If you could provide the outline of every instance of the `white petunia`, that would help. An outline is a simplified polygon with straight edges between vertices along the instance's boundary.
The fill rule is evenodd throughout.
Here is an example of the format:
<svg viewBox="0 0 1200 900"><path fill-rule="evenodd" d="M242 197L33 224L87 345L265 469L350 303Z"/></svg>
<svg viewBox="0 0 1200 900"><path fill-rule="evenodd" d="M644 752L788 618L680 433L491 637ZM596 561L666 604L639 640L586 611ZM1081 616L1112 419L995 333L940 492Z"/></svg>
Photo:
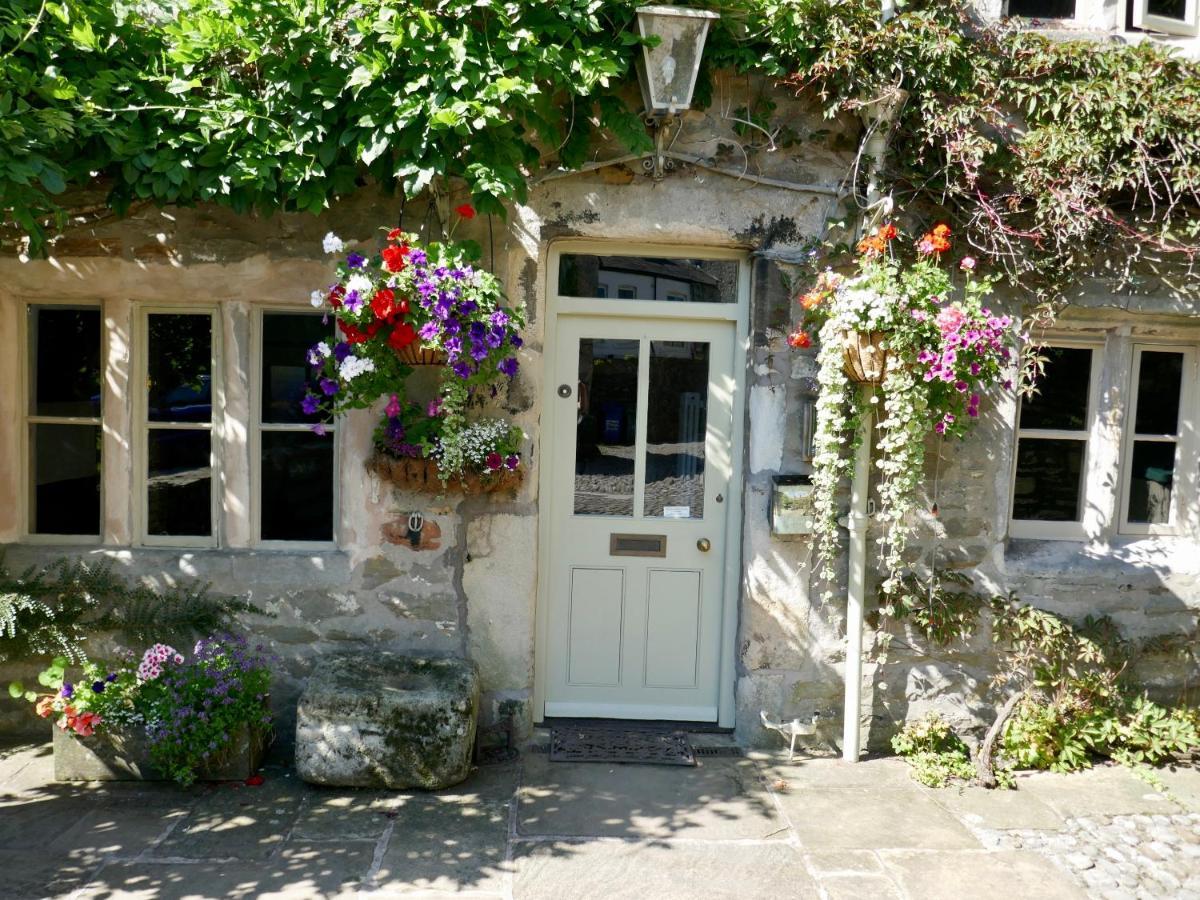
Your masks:
<svg viewBox="0 0 1200 900"><path fill-rule="evenodd" d="M345 382L350 382L359 375L365 372L370 372L375 370L375 365L372 360L349 355L341 363L339 369L339 377Z"/></svg>
<svg viewBox="0 0 1200 900"><path fill-rule="evenodd" d="M371 292L373 287L372 281L366 276L359 274L354 274L346 282L346 292L356 292L362 299L366 300Z"/></svg>
<svg viewBox="0 0 1200 900"><path fill-rule="evenodd" d="M341 253L345 248L345 242L337 236L332 231L327 233L323 240L323 249L328 254L334 254Z"/></svg>
<svg viewBox="0 0 1200 900"><path fill-rule="evenodd" d="M313 290L310 295L310 302L313 307L318 308L322 306L324 302L324 295L322 291L318 290Z"/></svg>

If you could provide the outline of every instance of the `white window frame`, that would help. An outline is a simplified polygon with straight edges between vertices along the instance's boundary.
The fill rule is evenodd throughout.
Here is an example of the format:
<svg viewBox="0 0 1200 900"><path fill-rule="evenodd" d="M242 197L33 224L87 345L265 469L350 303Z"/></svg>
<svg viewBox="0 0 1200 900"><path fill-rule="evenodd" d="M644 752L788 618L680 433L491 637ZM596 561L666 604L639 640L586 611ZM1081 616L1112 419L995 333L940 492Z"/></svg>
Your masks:
<svg viewBox="0 0 1200 900"><path fill-rule="evenodd" d="M336 422L327 424L328 439L333 441L333 500L331 530L332 538L328 541L294 541L263 539L261 535L262 515L262 432L309 432L312 426L305 423L263 423L262 416L263 385L262 381L263 343L265 336L265 315L272 314L303 315L321 317L321 312L314 313L295 306L265 306L255 308L253 319L253 337L251 345L250 364L252 371L252 384L250 394L249 439L251 478L251 540L254 547L264 549L295 550L329 550L337 548L341 502L340 458L341 454L340 429L336 428ZM336 329L330 327L331 347L336 338Z"/></svg>
<svg viewBox="0 0 1200 900"><path fill-rule="evenodd" d="M1130 535L1177 535L1187 531L1186 513L1188 505L1196 499L1196 472L1197 464L1195 422L1197 363L1197 349L1185 345L1135 342L1133 347L1126 416L1121 438L1119 497L1119 533ZM1183 354L1177 434L1172 436L1135 433L1137 417L1138 394L1142 354L1147 351ZM1171 442L1175 444L1174 472L1169 523L1129 522L1129 501L1132 478L1132 460L1135 441Z"/></svg>
<svg viewBox="0 0 1200 900"><path fill-rule="evenodd" d="M1087 540L1088 494L1093 483L1092 470L1096 455L1096 444L1101 439L1099 418L1096 414L1104 363L1105 345L1100 341L1052 339L1046 342L1047 348L1067 348L1090 349L1092 353L1087 405L1084 418L1085 426L1082 430L1020 428L1021 403L1017 405L1017 417L1014 425L1015 439L1010 477L1009 516L1009 536L1016 538ZM1031 439L1055 439L1078 440L1084 442L1083 470L1081 478L1078 520L1069 521L1022 520L1015 517L1015 493L1020 440L1024 437Z"/></svg>
<svg viewBox="0 0 1200 900"><path fill-rule="evenodd" d="M136 545L157 547L214 548L222 546L223 523L222 514L222 456L225 410L225 394L222 361L222 315L218 304L172 305L138 304L135 309L136 333L134 346L131 387L134 396L132 426L134 433L134 483L130 486L140 494L134 505L136 522L134 532ZM191 422L184 423L148 422L149 317L153 314L186 315L208 314L211 325L211 389L212 411L209 423ZM211 535L152 535L148 533L148 435L151 430L202 430L210 433L210 531Z"/></svg>
<svg viewBox="0 0 1200 900"><path fill-rule="evenodd" d="M20 410L20 477L19 506L22 542L73 545L97 545L102 543L104 530L106 456L102 439L100 447L100 516L95 534L50 534L33 532L35 479L32 468L33 460L30 436L32 424L90 425L99 427L103 436L105 407L104 400L104 384L108 358L107 329L103 302L72 299L40 298L21 304L18 353L20 378L18 386ZM31 410L32 367L36 364L29 326L31 309L55 306L74 308L95 308L100 315L100 415L96 417L56 416L36 415Z"/></svg>
<svg viewBox="0 0 1200 900"><path fill-rule="evenodd" d="M1149 13L1149 0L1129 0L1133 7L1133 25L1144 30L1187 36L1200 36L1200 2L1196 0L1186 0L1183 20Z"/></svg>

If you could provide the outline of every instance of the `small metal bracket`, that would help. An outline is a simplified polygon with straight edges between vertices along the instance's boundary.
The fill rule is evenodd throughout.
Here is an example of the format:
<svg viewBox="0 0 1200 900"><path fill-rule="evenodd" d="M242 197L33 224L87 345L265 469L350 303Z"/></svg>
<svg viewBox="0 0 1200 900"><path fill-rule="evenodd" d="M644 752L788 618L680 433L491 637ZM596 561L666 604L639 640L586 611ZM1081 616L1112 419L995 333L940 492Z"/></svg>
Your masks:
<svg viewBox="0 0 1200 900"><path fill-rule="evenodd" d="M408 522L407 537L412 547L415 549L419 546L424 522L423 514L420 512L413 512L409 515Z"/></svg>

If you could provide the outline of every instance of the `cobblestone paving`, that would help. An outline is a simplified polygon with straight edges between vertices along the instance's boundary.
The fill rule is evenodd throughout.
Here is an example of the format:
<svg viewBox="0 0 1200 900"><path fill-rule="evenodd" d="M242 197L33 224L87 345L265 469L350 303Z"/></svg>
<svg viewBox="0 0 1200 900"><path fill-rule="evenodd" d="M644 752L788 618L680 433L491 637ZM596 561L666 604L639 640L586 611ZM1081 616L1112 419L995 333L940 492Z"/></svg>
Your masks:
<svg viewBox="0 0 1200 900"><path fill-rule="evenodd" d="M1019 850L1036 850L1072 873L1087 889L1091 896L1105 900L1133 900L1137 898L1161 897L1176 900L1200 900L1200 813L1185 814L1123 815L1108 817L1083 817L1067 819L1064 829L1057 831L1013 830L1002 834L1000 845Z"/></svg>

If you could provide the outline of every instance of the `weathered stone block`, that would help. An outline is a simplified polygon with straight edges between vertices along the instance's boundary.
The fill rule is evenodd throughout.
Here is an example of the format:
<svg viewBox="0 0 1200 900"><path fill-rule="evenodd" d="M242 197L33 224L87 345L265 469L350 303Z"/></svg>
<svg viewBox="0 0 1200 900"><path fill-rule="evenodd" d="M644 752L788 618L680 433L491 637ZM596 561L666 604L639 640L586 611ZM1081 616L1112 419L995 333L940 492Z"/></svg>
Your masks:
<svg viewBox="0 0 1200 900"><path fill-rule="evenodd" d="M299 776L310 783L335 786L438 789L459 783L469 774L480 706L479 678L473 663L467 660L418 657L383 652L332 657L322 662L312 674L299 702L296 736L296 766Z"/></svg>

